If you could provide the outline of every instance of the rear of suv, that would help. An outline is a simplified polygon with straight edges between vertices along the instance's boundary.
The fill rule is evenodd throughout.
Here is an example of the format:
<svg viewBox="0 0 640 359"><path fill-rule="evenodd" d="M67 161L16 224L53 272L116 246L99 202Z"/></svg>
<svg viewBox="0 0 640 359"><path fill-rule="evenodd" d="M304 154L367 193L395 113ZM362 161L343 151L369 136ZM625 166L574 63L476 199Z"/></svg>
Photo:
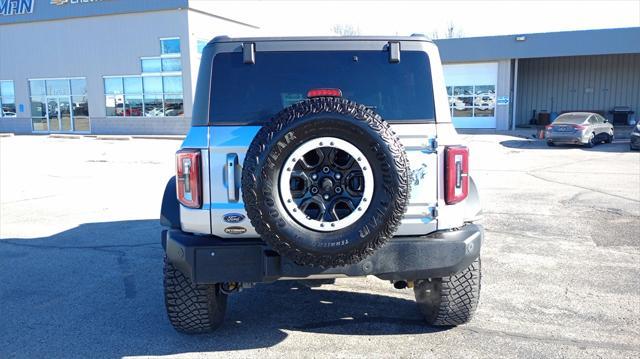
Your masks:
<svg viewBox="0 0 640 359"><path fill-rule="evenodd" d="M239 38L217 37L205 47L198 76L192 126L177 155L177 174L167 183L161 211L162 243L166 253L164 273L165 304L171 324L179 331L197 333L212 331L223 323L227 296L255 284L284 280L303 280L307 283L324 283L338 277L358 277L370 275L392 282L397 289L413 288L418 306L428 325L459 325L470 320L476 308L480 289L480 249L483 238L482 228L474 223L480 211L478 193L469 173L469 153L452 126L439 55L436 46L422 37L286 38Z"/></svg>

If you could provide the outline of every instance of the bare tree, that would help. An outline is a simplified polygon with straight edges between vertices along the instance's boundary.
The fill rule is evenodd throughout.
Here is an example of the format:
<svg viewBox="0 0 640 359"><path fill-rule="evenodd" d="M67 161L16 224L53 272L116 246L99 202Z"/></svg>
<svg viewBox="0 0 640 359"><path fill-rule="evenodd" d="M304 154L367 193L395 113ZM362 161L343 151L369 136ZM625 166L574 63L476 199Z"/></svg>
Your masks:
<svg viewBox="0 0 640 359"><path fill-rule="evenodd" d="M447 28L447 31L446 38L460 38L464 36L463 32L462 32L461 28L457 28L453 23L454 22L449 22L449 24Z"/></svg>
<svg viewBox="0 0 640 359"><path fill-rule="evenodd" d="M335 24L331 29L331 31L337 35L342 36L356 36L360 35L360 28L358 27L354 27L353 25L345 24Z"/></svg>
<svg viewBox="0 0 640 359"><path fill-rule="evenodd" d="M449 23L446 30L444 34L440 34L439 30L434 30L431 35L431 39L433 40L437 39L460 38L464 36L464 34L461 28L457 27L456 26L453 22L449 22Z"/></svg>

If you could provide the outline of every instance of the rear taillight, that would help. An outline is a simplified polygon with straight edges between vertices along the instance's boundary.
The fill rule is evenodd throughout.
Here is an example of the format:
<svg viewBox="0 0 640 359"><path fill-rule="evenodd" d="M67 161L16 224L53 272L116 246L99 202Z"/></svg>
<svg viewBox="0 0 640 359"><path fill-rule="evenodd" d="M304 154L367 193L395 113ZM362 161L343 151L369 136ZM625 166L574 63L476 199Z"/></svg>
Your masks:
<svg viewBox="0 0 640 359"><path fill-rule="evenodd" d="M548 131L551 131L553 127L552 125L548 125L546 127L545 125L545 129Z"/></svg>
<svg viewBox="0 0 640 359"><path fill-rule="evenodd" d="M575 124L571 126L573 127L573 128L577 130L583 130L587 127L583 125L579 125Z"/></svg>
<svg viewBox="0 0 640 359"><path fill-rule="evenodd" d="M199 150L192 150L181 150L176 153L177 168L176 179L178 201L186 207L195 208L200 208L202 204L202 198L201 167L201 155Z"/></svg>
<svg viewBox="0 0 640 359"><path fill-rule="evenodd" d="M463 146L447 146L445 149L445 200L446 204L455 204L462 201L467 197L469 184L468 171L468 165L469 151L467 147Z"/></svg>

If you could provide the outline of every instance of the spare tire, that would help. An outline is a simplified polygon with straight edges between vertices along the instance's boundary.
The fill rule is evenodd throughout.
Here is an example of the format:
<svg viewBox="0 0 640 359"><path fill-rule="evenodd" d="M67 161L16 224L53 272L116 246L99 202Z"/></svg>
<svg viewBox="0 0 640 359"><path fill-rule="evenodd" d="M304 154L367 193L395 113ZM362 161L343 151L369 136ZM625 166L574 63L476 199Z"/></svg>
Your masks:
<svg viewBox="0 0 640 359"><path fill-rule="evenodd" d="M360 262L393 236L405 212L409 194L409 163L402 144L386 122L371 109L342 98L318 97L299 102L283 110L261 128L253 140L245 157L242 174L242 194L247 214L257 232L275 251L301 265L332 267Z"/></svg>

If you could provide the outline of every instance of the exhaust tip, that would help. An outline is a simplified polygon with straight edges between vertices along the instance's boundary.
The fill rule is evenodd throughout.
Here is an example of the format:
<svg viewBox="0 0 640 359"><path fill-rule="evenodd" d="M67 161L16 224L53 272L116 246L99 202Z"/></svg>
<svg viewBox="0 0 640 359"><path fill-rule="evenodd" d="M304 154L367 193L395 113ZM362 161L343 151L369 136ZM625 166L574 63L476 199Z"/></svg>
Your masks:
<svg viewBox="0 0 640 359"><path fill-rule="evenodd" d="M393 283L395 289L403 289L407 288L407 282L405 281L397 281Z"/></svg>

